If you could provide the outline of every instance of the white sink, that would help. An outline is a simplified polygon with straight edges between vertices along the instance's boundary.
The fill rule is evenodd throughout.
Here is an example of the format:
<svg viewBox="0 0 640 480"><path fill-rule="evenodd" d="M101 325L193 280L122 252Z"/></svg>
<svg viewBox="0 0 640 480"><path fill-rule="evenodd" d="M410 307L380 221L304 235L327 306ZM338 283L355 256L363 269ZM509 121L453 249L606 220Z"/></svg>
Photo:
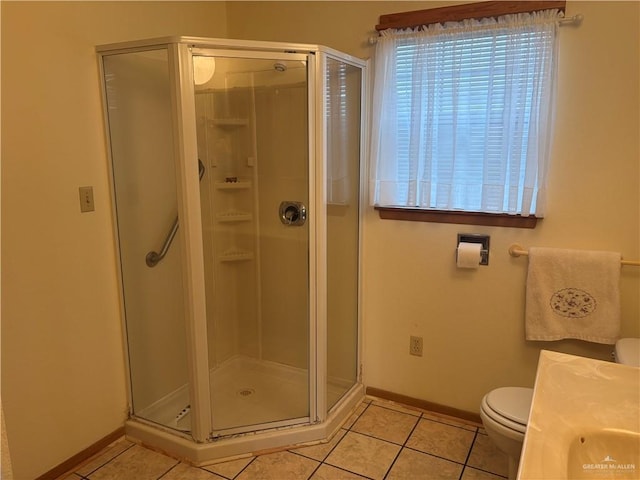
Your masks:
<svg viewBox="0 0 640 480"><path fill-rule="evenodd" d="M594 479L640 479L640 368L542 350L540 356L531 410L517 479L525 480Z"/></svg>
<svg viewBox="0 0 640 480"><path fill-rule="evenodd" d="M569 446L567 462L567 474L566 478L580 480L585 479L604 478L629 479L638 480L640 472L640 466L638 459L640 452L640 434L631 431L611 429L605 429L584 432L572 440Z"/></svg>

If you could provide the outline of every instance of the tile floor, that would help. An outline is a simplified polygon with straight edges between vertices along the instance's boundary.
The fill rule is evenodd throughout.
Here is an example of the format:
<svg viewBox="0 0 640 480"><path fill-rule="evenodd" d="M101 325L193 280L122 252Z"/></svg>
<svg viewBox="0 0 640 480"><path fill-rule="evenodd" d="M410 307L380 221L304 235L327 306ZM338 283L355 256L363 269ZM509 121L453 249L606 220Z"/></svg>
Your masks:
<svg viewBox="0 0 640 480"><path fill-rule="evenodd" d="M451 479L456 480L496 480L507 477L507 458L493 446L482 427L383 400L368 397L330 442L325 444L278 451L204 467L197 468L131 442L122 438L60 479L69 480L88 479L93 480L259 480L356 480L360 479L387 480Z"/></svg>

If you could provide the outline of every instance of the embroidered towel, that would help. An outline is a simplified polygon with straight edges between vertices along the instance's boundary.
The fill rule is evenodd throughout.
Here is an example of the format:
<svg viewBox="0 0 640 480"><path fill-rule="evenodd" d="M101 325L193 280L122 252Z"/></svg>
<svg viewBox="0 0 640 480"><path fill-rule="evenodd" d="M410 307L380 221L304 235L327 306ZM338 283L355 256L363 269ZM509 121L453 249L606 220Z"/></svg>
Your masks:
<svg viewBox="0 0 640 480"><path fill-rule="evenodd" d="M569 338L604 344L614 344L619 337L620 329L620 310L619 291L620 265L621 257L620 253L534 247L529 249L529 263L526 287L525 331L527 340L551 341Z"/></svg>

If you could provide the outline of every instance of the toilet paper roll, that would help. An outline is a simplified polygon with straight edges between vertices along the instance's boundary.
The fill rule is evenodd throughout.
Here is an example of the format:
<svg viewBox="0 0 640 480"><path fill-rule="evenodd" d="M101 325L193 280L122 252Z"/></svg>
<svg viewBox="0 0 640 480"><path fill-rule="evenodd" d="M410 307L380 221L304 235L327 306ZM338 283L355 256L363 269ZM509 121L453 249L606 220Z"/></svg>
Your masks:
<svg viewBox="0 0 640 480"><path fill-rule="evenodd" d="M482 245L479 243L472 243L462 242L458 244L457 253L457 268L463 268L472 269L478 268L481 260L481 251Z"/></svg>

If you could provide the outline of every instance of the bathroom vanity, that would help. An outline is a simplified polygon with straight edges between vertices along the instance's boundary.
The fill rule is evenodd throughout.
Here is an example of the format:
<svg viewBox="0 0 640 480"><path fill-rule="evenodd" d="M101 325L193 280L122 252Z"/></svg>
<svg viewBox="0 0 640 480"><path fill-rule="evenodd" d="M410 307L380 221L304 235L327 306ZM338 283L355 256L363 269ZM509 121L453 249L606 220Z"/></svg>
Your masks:
<svg viewBox="0 0 640 480"><path fill-rule="evenodd" d="M517 478L522 480L567 479L640 479L640 368L543 350L540 355L530 415Z"/></svg>

